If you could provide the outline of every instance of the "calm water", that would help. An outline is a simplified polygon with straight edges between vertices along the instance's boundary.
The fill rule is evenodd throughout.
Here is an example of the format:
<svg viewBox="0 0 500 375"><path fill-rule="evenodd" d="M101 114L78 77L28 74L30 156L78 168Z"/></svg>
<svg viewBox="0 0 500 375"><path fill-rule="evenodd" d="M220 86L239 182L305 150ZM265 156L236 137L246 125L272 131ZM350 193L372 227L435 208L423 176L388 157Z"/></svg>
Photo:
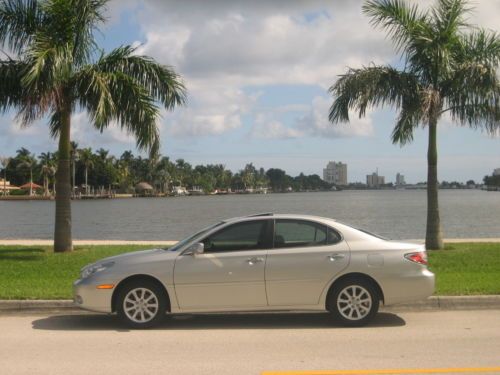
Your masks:
<svg viewBox="0 0 500 375"><path fill-rule="evenodd" d="M220 219L262 212L301 213L330 217L380 234L395 239L413 239L425 237L426 204L426 191L399 190L395 191L343 191L339 192L212 196L163 198L147 198L81 201L72 202L74 239L172 240L177 240L197 229L208 225ZM441 215L444 233L446 238L483 237L500 237L500 193L471 190L440 190ZM51 239L53 234L54 201L0 201L0 238L30 238Z"/></svg>

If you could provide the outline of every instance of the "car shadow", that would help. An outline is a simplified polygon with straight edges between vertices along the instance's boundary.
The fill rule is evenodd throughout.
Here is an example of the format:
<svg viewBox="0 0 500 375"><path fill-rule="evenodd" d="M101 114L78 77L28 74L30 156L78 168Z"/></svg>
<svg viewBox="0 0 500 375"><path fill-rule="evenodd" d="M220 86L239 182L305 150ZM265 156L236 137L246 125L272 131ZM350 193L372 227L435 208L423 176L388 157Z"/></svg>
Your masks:
<svg viewBox="0 0 500 375"><path fill-rule="evenodd" d="M316 328L335 329L345 329L342 325L332 319L329 313L296 312L288 313L246 313L202 314L183 314L168 316L164 322L152 330L199 330L222 329L312 329ZM108 315L87 314L73 315L55 315L35 320L32 323L33 329L46 330L81 331L98 330L110 330L126 332L130 330L121 323L116 316ZM397 315L390 313L384 312L378 314L367 327L397 327L406 325L405 321Z"/></svg>

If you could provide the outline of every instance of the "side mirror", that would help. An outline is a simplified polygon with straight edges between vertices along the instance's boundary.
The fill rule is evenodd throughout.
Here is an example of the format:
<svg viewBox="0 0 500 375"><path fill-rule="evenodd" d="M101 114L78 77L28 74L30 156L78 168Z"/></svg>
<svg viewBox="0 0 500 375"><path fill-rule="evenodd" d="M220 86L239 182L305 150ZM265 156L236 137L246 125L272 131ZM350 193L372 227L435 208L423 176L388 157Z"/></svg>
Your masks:
<svg viewBox="0 0 500 375"><path fill-rule="evenodd" d="M192 244L189 248L188 248L184 254L187 255L191 255L194 257L197 255L203 254L204 252L204 244L200 242Z"/></svg>

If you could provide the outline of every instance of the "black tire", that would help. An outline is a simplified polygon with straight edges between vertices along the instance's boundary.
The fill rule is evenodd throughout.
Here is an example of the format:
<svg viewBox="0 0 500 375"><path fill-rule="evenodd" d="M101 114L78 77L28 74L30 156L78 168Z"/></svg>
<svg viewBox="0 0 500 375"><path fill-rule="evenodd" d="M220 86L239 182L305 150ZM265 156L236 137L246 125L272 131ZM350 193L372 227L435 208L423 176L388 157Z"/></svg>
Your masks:
<svg viewBox="0 0 500 375"><path fill-rule="evenodd" d="M149 280L135 280L126 284L119 292L117 299L117 304L116 309L118 317L130 328L139 329L151 328L160 324L165 319L167 308L167 298L163 289L156 283Z"/></svg>
<svg viewBox="0 0 500 375"><path fill-rule="evenodd" d="M364 326L374 318L378 311L379 307L380 297L376 289L370 281L360 278L353 278L344 280L335 285L328 297L328 307L334 318L344 326L355 327Z"/></svg>

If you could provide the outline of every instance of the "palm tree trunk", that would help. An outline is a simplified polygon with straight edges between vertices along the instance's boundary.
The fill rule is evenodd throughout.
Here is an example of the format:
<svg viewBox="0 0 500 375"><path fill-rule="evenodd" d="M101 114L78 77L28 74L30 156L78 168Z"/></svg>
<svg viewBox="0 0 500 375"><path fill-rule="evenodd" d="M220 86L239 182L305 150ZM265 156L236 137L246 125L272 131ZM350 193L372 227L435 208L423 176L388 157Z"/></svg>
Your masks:
<svg viewBox="0 0 500 375"><path fill-rule="evenodd" d="M85 194L88 195L88 167L86 164L85 169Z"/></svg>
<svg viewBox="0 0 500 375"><path fill-rule="evenodd" d="M33 183L32 170L30 167L30 198L33 194L31 193L33 193L32 189L33 187Z"/></svg>
<svg viewBox="0 0 500 375"><path fill-rule="evenodd" d="M442 234L440 220L438 200L437 158L437 119L435 118L430 120L429 125L429 140L427 157L428 161L427 196L427 217L426 240L426 248L429 250L437 250L443 248Z"/></svg>
<svg viewBox="0 0 500 375"><path fill-rule="evenodd" d="M70 117L71 113L68 108L62 108L62 114L61 127L59 137L59 155L58 166L56 174L57 187L56 188L56 209L54 239L54 252L63 252L72 251L71 216L71 202L70 147Z"/></svg>

